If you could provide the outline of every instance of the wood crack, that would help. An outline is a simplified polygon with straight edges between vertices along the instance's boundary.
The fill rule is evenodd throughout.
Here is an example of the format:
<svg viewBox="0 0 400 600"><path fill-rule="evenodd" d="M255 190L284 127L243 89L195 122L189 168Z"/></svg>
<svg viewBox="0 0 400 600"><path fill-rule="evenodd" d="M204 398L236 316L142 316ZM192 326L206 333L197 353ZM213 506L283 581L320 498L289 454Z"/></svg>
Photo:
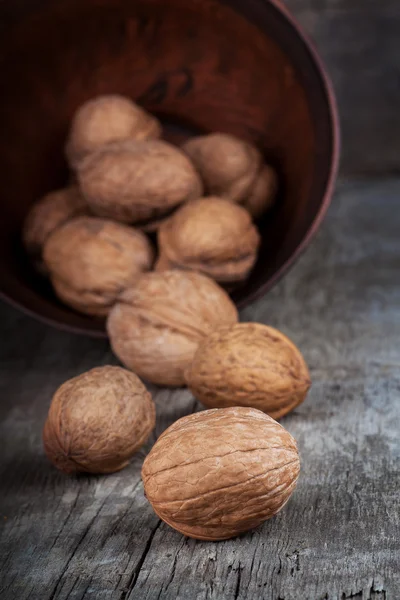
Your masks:
<svg viewBox="0 0 400 600"><path fill-rule="evenodd" d="M55 545L59 539L65 528L68 522L71 518L74 510L77 504L81 492L81 488L77 489L77 493L72 505L69 510L69 512L65 520L51 546L50 551Z"/></svg>
<svg viewBox="0 0 400 600"><path fill-rule="evenodd" d="M142 567L149 552L155 535L162 522L163 521L159 520L154 528L153 528L143 551L135 569L132 574L126 589L122 593L119 600L126 600L135 587Z"/></svg>
<svg viewBox="0 0 400 600"><path fill-rule="evenodd" d="M99 514L109 496L107 496L100 506L91 520L87 526L84 530L78 542L75 546L60 575L57 580L52 592L48 599L49 600L54 600L56 596L58 587L68 569L70 564L79 548Z"/></svg>
<svg viewBox="0 0 400 600"><path fill-rule="evenodd" d="M235 590L234 595L234 600L236 600L239 598L241 582L241 572L243 567L242 567L239 562L239 566L237 570L237 578Z"/></svg>
<svg viewBox="0 0 400 600"><path fill-rule="evenodd" d="M386 600L386 590L382 589L376 589L375 582L376 581L372 580L372 584L366 595L364 594L364 590L360 590L359 592L351 593L349 595L344 591L341 597L341 600L363 600L364 597L367 600Z"/></svg>

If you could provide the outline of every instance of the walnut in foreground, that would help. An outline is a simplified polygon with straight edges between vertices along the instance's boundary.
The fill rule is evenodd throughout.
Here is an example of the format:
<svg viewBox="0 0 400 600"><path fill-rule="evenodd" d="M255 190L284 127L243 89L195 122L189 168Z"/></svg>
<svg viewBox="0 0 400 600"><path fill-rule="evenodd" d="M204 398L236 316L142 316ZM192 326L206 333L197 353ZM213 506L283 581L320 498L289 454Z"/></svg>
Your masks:
<svg viewBox="0 0 400 600"><path fill-rule="evenodd" d="M183 269L199 271L221 283L239 283L247 278L256 260L260 240L260 236L247 211L243 208L225 199L214 197L204 197L184 205L169 219L159 227L158 238L160 255L155 270L176 269Z"/></svg>
<svg viewBox="0 0 400 600"><path fill-rule="evenodd" d="M105 316L109 312L119 294L126 288L134 284L143 272L147 271L151 268L154 257L153 249L145 234L125 225L94 217L80 217L70 221L55 231L46 242L43 256L55 290L61 300L78 311L91 315Z"/></svg>
<svg viewBox="0 0 400 600"><path fill-rule="evenodd" d="M43 431L43 439L45 451L50 461L60 470L69 474L80 472L95 473L109 473L117 471L127 466L131 457L146 441L155 425L155 406L149 393L136 375L119 367L106 366L93 369L64 383L54 395Z"/></svg>
<svg viewBox="0 0 400 600"><path fill-rule="evenodd" d="M139 141L159 138L161 134L161 126L158 120L128 98L117 95L106 95L97 97L85 103L78 109L73 118L66 147L66 155L71 166L75 169L85 157L102 147L112 142L132 139Z"/></svg>
<svg viewBox="0 0 400 600"><path fill-rule="evenodd" d="M286 430L270 417L255 409L240 407L217 410L210 410L194 414L178 420L161 435L144 462L142 471L145 493L157 515L169 525L189 537L206 540L221 540L231 538L256 527L282 509L295 488L300 468L298 452L295 440Z"/></svg>
<svg viewBox="0 0 400 600"><path fill-rule="evenodd" d="M199 197L202 192L202 183L194 167L186 155L177 148L166 142L158 140L143 142L124 142L111 144L91 155L80 164L78 174L81 189L92 211L100 216L135 225L148 230L156 229L160 221L169 215L178 205Z"/></svg>
<svg viewBox="0 0 400 600"><path fill-rule="evenodd" d="M305 398L311 384L308 368L299 350L289 339L276 329L258 323L241 323L228 327L224 327L213 333L200 345L191 365L186 373L186 379L191 392L206 406L212 408L221 408L231 406L250 406L263 411L275 419L279 419L300 404Z"/></svg>
<svg viewBox="0 0 400 600"><path fill-rule="evenodd" d="M216 328L225 325L231 325L238 320L237 310L225 291L212 280L198 273L178 271L167 271L160 273L148 273L142 276L135 286L122 293L108 317L107 328L113 350L123 364L130 368L140 376L158 385L181 386L185 384L184 372L190 364L200 342Z"/></svg>
<svg viewBox="0 0 400 600"><path fill-rule="evenodd" d="M221 133L212 133L207 135L195 137L186 142L182 148L191 159L201 176L207 194L218 196L243 205L254 218L258 218L268 209L272 206L275 200L278 186L277 176L274 170L263 163L263 158L259 150L252 144L229 134Z"/></svg>
<svg viewBox="0 0 400 600"><path fill-rule="evenodd" d="M67 188L62 189L49 193L33 205L28 214L25 220L22 235L24 245L35 267L43 274L48 274L42 258L42 252L45 243L52 232L72 218L83 215L88 215L90 211L87 204L77 186L72 186Z"/></svg>

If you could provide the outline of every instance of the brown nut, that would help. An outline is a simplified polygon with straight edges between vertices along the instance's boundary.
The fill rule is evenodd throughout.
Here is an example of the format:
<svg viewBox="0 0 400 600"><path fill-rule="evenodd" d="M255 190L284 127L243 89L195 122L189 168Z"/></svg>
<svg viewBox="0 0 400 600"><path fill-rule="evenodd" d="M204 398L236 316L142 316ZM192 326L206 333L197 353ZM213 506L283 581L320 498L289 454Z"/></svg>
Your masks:
<svg viewBox="0 0 400 600"><path fill-rule="evenodd" d="M140 141L159 138L161 134L161 126L158 120L128 98L117 95L99 96L83 104L74 115L66 147L66 154L70 164L74 169L87 156L110 142L120 141L130 139Z"/></svg>
<svg viewBox="0 0 400 600"><path fill-rule="evenodd" d="M168 268L186 269L199 271L213 278L217 281L234 283L242 281L247 278L256 260L260 237L256 227L252 224L251 217L245 209L225 199L214 197L206 197L194 201L183 206L159 228L158 235L160 254L156 269L161 270Z"/></svg>
<svg viewBox="0 0 400 600"><path fill-rule="evenodd" d="M43 247L50 234L58 227L62 225L72 218L82 215L88 215L90 211L86 202L76 186L72 186L67 188L55 191L48 194L32 206L25 220L22 235L24 245L35 267L43 274L48 274L42 258Z"/></svg>
<svg viewBox="0 0 400 600"><path fill-rule="evenodd" d="M144 462L142 471L145 493L157 515L170 526L189 537L206 540L221 540L230 538L256 527L279 512L287 502L295 487L300 469L298 452L295 440L286 430L270 417L255 409L240 407L217 410L209 410L182 418L176 422L161 435Z"/></svg>
<svg viewBox="0 0 400 600"><path fill-rule="evenodd" d="M44 259L56 292L62 301L83 313L102 316L108 313L121 291L135 283L141 274L151 268L155 254L145 234L130 227L95 217L81 217L70 221L51 234L44 247Z"/></svg>
<svg viewBox="0 0 400 600"><path fill-rule="evenodd" d="M170 214L179 204L199 197L202 192L202 184L198 175L190 161L179 149L164 141L157 140L145 142L123 142L110 145L91 155L80 165L78 175L82 190L93 212L101 216L140 226L145 226Z"/></svg>
<svg viewBox="0 0 400 600"><path fill-rule="evenodd" d="M64 383L57 391L53 397L43 432L44 449L50 461L60 470L68 474L80 472L97 473L109 473L117 471L127 466L131 457L146 441L155 425L155 407L150 394L136 375L119 367L105 366L93 369Z"/></svg>
<svg viewBox="0 0 400 600"><path fill-rule="evenodd" d="M262 165L262 156L255 146L229 134L219 133L213 133L208 135L192 138L181 147L187 153L202 177L206 192L211 195L221 196L235 202L241 203L248 196Z"/></svg>
<svg viewBox="0 0 400 600"><path fill-rule="evenodd" d="M228 327L224 327L213 333L200 345L192 363L185 375L189 387L195 397L208 407L217 408L232 406L249 406L263 411L275 419L282 417L302 402L305 398L311 384L308 368L298 348L284 335L274 328L255 323L241 323Z"/></svg>
<svg viewBox="0 0 400 600"><path fill-rule="evenodd" d="M200 274L178 271L166 271L162 273L150 273L143 275L135 286L122 293L108 317L107 328L113 350L124 365L132 369L140 376L154 383L161 385L181 386L185 384L184 372L191 362L200 342L217 327L235 323L238 319L237 310L227 294L214 281Z"/></svg>
<svg viewBox="0 0 400 600"><path fill-rule="evenodd" d="M242 203L242 205L251 215L255 219L259 218L275 204L278 188L278 179L276 171L270 165L264 165L259 173L249 194Z"/></svg>

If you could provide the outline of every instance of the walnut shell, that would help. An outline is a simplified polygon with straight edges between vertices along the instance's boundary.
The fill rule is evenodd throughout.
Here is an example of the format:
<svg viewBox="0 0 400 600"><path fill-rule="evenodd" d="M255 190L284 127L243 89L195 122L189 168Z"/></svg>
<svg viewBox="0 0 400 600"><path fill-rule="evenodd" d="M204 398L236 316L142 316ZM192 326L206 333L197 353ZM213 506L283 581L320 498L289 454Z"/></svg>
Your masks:
<svg viewBox="0 0 400 600"><path fill-rule="evenodd" d="M136 375L122 368L113 366L95 368L64 383L56 392L52 400L43 432L44 449L50 461L60 470L69 474L78 472L101 473L109 473L117 471L127 466L131 457L146 441L155 425L155 407L150 394Z"/></svg>
<svg viewBox="0 0 400 600"><path fill-rule="evenodd" d="M181 386L185 384L184 372L190 364L200 342L218 326L232 324L238 321L237 310L227 294L214 281L200 274L177 271L166 271L162 273L150 273L143 275L135 286L122 293L108 317L107 328L113 350L124 365L130 368L140 376L154 383L161 385Z"/></svg>
<svg viewBox="0 0 400 600"><path fill-rule="evenodd" d="M123 142L110 145L91 155L80 164L78 175L82 191L95 214L139 226L143 226L170 214L172 210L182 203L199 197L202 192L202 184L198 175L188 158L179 149L164 141L157 140L145 142Z"/></svg>
<svg viewBox="0 0 400 600"><path fill-rule="evenodd" d="M141 274L151 268L154 257L154 252L150 243L145 234L130 227L95 217L81 217L70 221L51 234L45 245L43 256L56 292L62 301L83 313L102 316L107 314L121 291L135 283Z"/></svg>
<svg viewBox="0 0 400 600"><path fill-rule="evenodd" d="M162 131L161 126L158 120L128 98L117 95L107 95L98 97L87 102L80 107L74 115L66 147L66 155L71 166L75 169L85 157L107 144L112 142L130 139L140 141L160 138Z"/></svg>
<svg viewBox="0 0 400 600"><path fill-rule="evenodd" d="M247 211L241 207L227 200L216 197L207 197L196 200L181 207L173 216L160 226L158 233L158 238L160 254L156 269L176 268L200 271L220 282L227 282L234 283L242 281L247 278L256 260L260 240L260 236Z"/></svg>
<svg viewBox="0 0 400 600"><path fill-rule="evenodd" d="M284 335L274 328L255 323L242 323L222 328L212 334L200 345L192 363L185 375L189 387L193 394L207 407L220 408L231 406L248 406L259 409L276 419L285 415L304 400L311 384L308 368L298 348Z"/></svg>
<svg viewBox="0 0 400 600"><path fill-rule="evenodd" d="M247 197L252 188L262 164L262 156L256 147L232 135L221 133L213 133L208 135L192 138L181 147L188 155L201 175L207 194L219 196L240 203Z"/></svg>
<svg viewBox="0 0 400 600"><path fill-rule="evenodd" d="M277 172L270 165L264 165L256 179L249 195L245 199L242 204L255 220L259 218L274 205L279 187Z"/></svg>
<svg viewBox="0 0 400 600"><path fill-rule="evenodd" d="M42 258L43 247L50 234L58 227L62 225L72 218L82 215L88 215L90 212L87 204L77 186L72 186L67 188L58 190L50 193L45 196L33 205L28 214L25 220L23 228L22 237L24 245L35 267L43 274L48 274Z"/></svg>
<svg viewBox="0 0 400 600"><path fill-rule="evenodd" d="M182 418L176 422L161 435L144 462L142 471L145 493L154 510L161 519L186 536L206 540L219 540L231 538L257 526L277 513L285 505L294 489L298 478L300 467L296 442L286 430L270 417L255 409L240 407L217 410L209 410Z"/></svg>

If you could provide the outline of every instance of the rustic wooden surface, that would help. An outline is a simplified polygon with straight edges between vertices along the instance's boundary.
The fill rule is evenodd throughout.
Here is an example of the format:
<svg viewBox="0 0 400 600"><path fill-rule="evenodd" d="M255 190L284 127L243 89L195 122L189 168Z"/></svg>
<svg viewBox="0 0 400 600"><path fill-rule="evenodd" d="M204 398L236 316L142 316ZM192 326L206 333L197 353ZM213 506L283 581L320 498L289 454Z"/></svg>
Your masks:
<svg viewBox="0 0 400 600"><path fill-rule="evenodd" d="M158 520L144 497L139 471L146 450L137 455L130 467L120 473L105 477L66 477L47 463L41 444L41 430L53 391L66 379L97 365L115 362L105 341L80 338L48 328L6 306L1 306L0 407L1 426L0 485L1 548L0 552L1 600L226 600L346 600L400 600L400 536L399 515L400 459L400 242L399 179L383 182L342 182L324 226L312 245L288 276L266 297L243 312L242 318L272 324L282 329L300 346L309 362L314 383L307 401L282 422L298 440L302 461L302 473L297 490L282 513L255 531L234 540L218 543L198 542L186 539ZM200 408L188 391L170 391L153 389L158 410L157 435L177 418Z"/></svg>

